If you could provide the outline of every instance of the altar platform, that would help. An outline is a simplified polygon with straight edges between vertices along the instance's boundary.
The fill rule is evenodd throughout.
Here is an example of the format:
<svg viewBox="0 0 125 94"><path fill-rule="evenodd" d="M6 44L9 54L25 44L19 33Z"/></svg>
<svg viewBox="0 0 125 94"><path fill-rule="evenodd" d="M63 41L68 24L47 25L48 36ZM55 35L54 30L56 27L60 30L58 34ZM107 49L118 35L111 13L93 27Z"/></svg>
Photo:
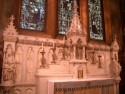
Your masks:
<svg viewBox="0 0 125 94"><path fill-rule="evenodd" d="M115 80L108 78L94 78L92 79L79 79L63 80L49 80L48 83L48 94L117 94L117 91L115 91Z"/></svg>

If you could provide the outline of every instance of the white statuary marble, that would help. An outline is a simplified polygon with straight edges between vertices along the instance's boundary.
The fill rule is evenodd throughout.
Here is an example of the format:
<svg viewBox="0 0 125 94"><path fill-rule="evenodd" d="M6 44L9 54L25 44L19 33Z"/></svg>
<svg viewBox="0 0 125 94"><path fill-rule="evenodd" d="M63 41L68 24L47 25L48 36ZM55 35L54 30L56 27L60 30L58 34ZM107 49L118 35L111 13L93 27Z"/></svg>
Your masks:
<svg viewBox="0 0 125 94"><path fill-rule="evenodd" d="M34 77L34 66L33 65L34 61L33 63L34 59L34 51L32 47L29 47L27 53L27 57L26 66L26 70L27 74L26 72L27 77L27 81L32 81Z"/></svg>
<svg viewBox="0 0 125 94"><path fill-rule="evenodd" d="M79 90L82 88L87 88L91 89L91 87L96 87L111 86L115 87L113 91L118 91L118 87L117 89L116 86L119 84L120 78L119 74L121 70L121 67L119 63L118 56L119 47L115 37L115 39L111 45L111 46L104 44L102 45L94 43L87 43L86 38L87 34L86 32L82 27L79 16L77 12L77 5L75 0L74 8L73 17L71 21L71 25L68 30L64 40L54 39L49 38L37 37L25 35L19 35L13 24L14 17L12 15L11 20L9 25L5 30L3 33L4 45L4 52L3 65L2 78L1 82L2 82L1 86L3 86L3 94L6 94L5 91L8 94L57 94L55 93L57 89L62 90L65 88L63 86L66 86L66 90L74 90L78 89ZM62 85L62 89L61 88Z"/></svg>
<svg viewBox="0 0 125 94"><path fill-rule="evenodd" d="M8 44L6 49L5 52L4 56L5 54L4 58L3 71L3 76L2 76L4 81L14 81L15 77L16 68L15 70L16 67L15 66L14 53L13 49L11 44Z"/></svg>
<svg viewBox="0 0 125 94"><path fill-rule="evenodd" d="M21 70L21 67L22 63L21 65L22 61L22 57L23 53L22 47L18 45L16 49L15 56L15 61L16 73L16 77L15 79L17 82L21 81L21 72L22 74Z"/></svg>

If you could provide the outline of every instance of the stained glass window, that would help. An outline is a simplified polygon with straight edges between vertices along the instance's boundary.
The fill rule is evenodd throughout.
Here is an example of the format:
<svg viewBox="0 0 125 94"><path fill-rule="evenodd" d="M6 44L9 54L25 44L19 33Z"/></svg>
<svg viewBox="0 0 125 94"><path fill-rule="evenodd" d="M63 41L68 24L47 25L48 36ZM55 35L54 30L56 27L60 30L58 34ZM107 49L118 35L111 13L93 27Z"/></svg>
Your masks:
<svg viewBox="0 0 125 94"><path fill-rule="evenodd" d="M59 21L58 19L59 23L58 22L59 26L59 34L66 34L66 32L68 28L70 25L73 11L73 6L74 0L59 0L60 4L59 2Z"/></svg>
<svg viewBox="0 0 125 94"><path fill-rule="evenodd" d="M103 18L102 5L102 1L100 0L88 0L88 4L89 18L89 25L90 35L90 39L104 40L104 29Z"/></svg>
<svg viewBox="0 0 125 94"><path fill-rule="evenodd" d="M44 17L45 19L45 0L22 0L21 14L20 17L20 28L33 30L42 31L44 30L44 26L45 22Z"/></svg>

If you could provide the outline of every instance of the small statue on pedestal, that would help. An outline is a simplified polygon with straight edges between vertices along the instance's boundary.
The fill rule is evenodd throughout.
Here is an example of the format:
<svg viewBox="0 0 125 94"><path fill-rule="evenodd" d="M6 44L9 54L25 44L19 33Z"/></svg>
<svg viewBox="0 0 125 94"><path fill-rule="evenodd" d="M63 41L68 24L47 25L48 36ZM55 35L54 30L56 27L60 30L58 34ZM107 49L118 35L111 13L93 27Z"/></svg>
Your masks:
<svg viewBox="0 0 125 94"><path fill-rule="evenodd" d="M70 59L73 59L74 55L73 51L74 53L74 49L73 42L70 38L70 45L69 49L70 53Z"/></svg>
<svg viewBox="0 0 125 94"><path fill-rule="evenodd" d="M53 53L52 54L52 59L51 63L56 64L57 57L56 52L56 48L54 44L54 47L52 49Z"/></svg>
<svg viewBox="0 0 125 94"><path fill-rule="evenodd" d="M41 62L41 66L39 67L45 68L46 64L46 58L44 56L45 52L43 48L42 52L40 52L42 55Z"/></svg>
<svg viewBox="0 0 125 94"><path fill-rule="evenodd" d="M119 77L120 71L121 71L121 67L119 63L118 62L118 56L117 58L116 54L114 54L113 63L113 75L115 78Z"/></svg>
<svg viewBox="0 0 125 94"><path fill-rule="evenodd" d="M83 59L83 47L81 39L80 38L77 40L76 51L76 59L81 59L79 60Z"/></svg>

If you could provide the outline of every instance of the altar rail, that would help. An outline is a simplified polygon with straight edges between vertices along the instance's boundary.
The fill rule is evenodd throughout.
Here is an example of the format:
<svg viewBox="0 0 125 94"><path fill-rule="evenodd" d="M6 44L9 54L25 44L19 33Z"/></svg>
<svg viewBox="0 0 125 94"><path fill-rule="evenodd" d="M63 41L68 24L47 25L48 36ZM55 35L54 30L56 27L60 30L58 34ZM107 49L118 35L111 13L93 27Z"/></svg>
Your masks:
<svg viewBox="0 0 125 94"><path fill-rule="evenodd" d="M88 81L90 80L86 81L59 81L61 82L57 81L50 81L49 84L48 90L48 94L117 94L116 91L117 93L116 89L115 82L113 79L108 79L104 80L94 80ZM53 91L52 88L52 86L53 87ZM51 89L49 89L50 87Z"/></svg>

